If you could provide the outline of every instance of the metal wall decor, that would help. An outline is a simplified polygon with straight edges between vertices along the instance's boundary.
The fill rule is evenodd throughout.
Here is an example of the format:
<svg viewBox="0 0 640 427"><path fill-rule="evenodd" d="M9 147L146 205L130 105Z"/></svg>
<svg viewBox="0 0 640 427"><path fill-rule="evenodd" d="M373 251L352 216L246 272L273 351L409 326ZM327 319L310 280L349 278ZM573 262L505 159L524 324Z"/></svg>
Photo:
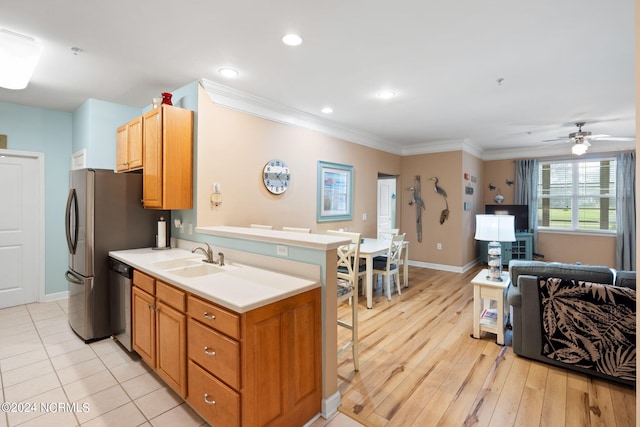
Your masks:
<svg viewBox="0 0 640 427"><path fill-rule="evenodd" d="M416 204L416 220L417 236L418 242L422 242L422 212L425 208L425 204L421 197L420 190L421 192L420 176L415 176L415 182L414 186L408 189L413 192L413 197L408 203L410 206Z"/></svg>
<svg viewBox="0 0 640 427"><path fill-rule="evenodd" d="M439 182L437 177L432 177L428 179L435 181L434 182L434 191L445 199L445 207L446 208L441 211L440 220L440 224L442 224L447 220L449 215L449 211L446 191L441 187L438 185L438 181Z"/></svg>

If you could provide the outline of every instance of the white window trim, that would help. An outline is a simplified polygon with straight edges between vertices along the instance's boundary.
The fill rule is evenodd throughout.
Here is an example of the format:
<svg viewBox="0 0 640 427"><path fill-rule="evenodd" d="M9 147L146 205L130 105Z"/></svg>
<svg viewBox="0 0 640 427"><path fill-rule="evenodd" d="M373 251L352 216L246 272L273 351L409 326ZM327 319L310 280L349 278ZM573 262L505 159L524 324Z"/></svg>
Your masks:
<svg viewBox="0 0 640 427"><path fill-rule="evenodd" d="M538 225L538 231L544 233L556 234L585 235L589 235L616 236L616 230L611 230L593 229L593 230L577 228L559 228L542 226ZM616 157L611 155L587 157L564 159L559 159L544 161L540 161L540 166L547 164L564 164L571 163L576 164L594 161L616 161ZM578 223L577 218L580 209L572 209L572 225ZM573 177L572 178L572 184L575 184L578 180L579 168L572 168ZM576 192L572 189L571 199L573 207L575 201L579 198ZM615 204L615 197L611 197L614 204ZM537 198L540 198L539 193Z"/></svg>

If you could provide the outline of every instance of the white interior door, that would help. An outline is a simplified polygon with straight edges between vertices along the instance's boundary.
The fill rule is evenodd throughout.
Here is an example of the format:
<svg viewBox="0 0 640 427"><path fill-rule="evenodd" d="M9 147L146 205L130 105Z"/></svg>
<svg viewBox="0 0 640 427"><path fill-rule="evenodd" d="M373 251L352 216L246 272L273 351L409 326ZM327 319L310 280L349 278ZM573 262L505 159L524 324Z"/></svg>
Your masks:
<svg viewBox="0 0 640 427"><path fill-rule="evenodd" d="M41 157L37 154L0 151L0 270L2 277L0 281L0 308L8 307L37 301L39 290L42 286L43 270L42 252L39 231L42 221L42 204L41 183L42 178Z"/></svg>
<svg viewBox="0 0 640 427"><path fill-rule="evenodd" d="M377 215L377 230L395 228L395 218L396 198L395 194L396 190L396 177L386 177L384 178L379 178L378 183L377 198L378 202Z"/></svg>

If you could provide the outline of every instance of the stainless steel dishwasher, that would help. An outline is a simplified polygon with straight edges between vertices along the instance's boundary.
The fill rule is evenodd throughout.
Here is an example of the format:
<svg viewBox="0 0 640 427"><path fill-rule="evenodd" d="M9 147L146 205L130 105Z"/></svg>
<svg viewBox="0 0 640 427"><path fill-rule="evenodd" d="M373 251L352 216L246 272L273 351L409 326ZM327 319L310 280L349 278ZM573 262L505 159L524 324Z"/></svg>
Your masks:
<svg viewBox="0 0 640 427"><path fill-rule="evenodd" d="M110 308L111 328L112 334L128 351L132 352L132 318L131 295L131 281L133 273L133 267L113 258L109 257L110 291Z"/></svg>

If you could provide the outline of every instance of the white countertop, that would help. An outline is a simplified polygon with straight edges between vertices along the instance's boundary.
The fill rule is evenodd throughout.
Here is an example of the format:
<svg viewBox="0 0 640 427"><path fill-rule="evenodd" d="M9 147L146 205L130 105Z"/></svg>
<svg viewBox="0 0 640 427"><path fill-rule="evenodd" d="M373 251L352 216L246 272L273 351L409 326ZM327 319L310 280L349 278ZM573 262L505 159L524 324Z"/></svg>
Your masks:
<svg viewBox="0 0 640 427"><path fill-rule="evenodd" d="M209 235L266 242L307 248L324 251L337 248L351 240L339 237L321 234L302 233L278 230L270 230L230 226L211 226L209 227L196 227L196 232Z"/></svg>
<svg viewBox="0 0 640 427"><path fill-rule="evenodd" d="M225 260L227 266L221 267L224 271L217 273L196 277L183 277L173 273L169 270L160 268L154 264L159 262L180 259L203 260L203 255L198 253L194 254L187 250L176 248L165 250L154 250L148 248L109 252L110 256L161 280L239 313L243 313L279 300L319 287L319 283L309 280L235 263L231 260Z"/></svg>

